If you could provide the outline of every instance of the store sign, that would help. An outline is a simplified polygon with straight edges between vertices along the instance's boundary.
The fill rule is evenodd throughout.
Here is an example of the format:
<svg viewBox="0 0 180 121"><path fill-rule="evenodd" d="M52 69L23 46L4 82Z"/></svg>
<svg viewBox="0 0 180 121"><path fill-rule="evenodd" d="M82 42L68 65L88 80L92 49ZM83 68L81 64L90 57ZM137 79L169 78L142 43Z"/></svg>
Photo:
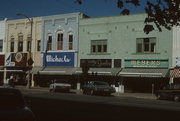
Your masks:
<svg viewBox="0 0 180 121"><path fill-rule="evenodd" d="M27 58L27 53L21 53L17 52L19 53L7 53L5 59L5 66L22 66L20 67L25 66L26 66Z"/></svg>
<svg viewBox="0 0 180 121"><path fill-rule="evenodd" d="M163 60L159 59L125 59L125 67L133 67L148 68L168 68L169 63L168 65L168 59L161 59Z"/></svg>
<svg viewBox="0 0 180 121"><path fill-rule="evenodd" d="M43 59L43 66L59 66L63 67L61 66L66 67L74 67L74 52L53 52L55 53L50 53L44 54Z"/></svg>
<svg viewBox="0 0 180 121"><path fill-rule="evenodd" d="M86 62L90 68L111 68L112 66L111 67L112 63L112 59L81 59L80 61L80 65L82 68L84 64L85 66Z"/></svg>

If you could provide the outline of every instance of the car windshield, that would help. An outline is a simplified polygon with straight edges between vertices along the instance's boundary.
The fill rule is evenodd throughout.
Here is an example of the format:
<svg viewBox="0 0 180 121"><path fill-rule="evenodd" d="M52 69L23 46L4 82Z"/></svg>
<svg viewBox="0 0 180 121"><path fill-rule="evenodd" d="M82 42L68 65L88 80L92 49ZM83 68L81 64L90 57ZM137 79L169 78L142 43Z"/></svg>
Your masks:
<svg viewBox="0 0 180 121"><path fill-rule="evenodd" d="M10 91L6 90L8 91L2 90L4 91L0 90L0 109L12 109L21 108L25 107L25 103L23 98L20 92L18 91Z"/></svg>
<svg viewBox="0 0 180 121"><path fill-rule="evenodd" d="M97 86L104 85L108 86L108 83L104 82L94 82L94 85L99 85Z"/></svg>

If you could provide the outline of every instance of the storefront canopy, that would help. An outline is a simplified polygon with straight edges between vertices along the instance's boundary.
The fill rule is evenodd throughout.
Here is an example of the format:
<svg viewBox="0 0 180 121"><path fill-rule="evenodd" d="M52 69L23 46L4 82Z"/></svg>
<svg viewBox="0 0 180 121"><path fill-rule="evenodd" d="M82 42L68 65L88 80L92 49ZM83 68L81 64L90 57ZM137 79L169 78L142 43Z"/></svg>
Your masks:
<svg viewBox="0 0 180 121"><path fill-rule="evenodd" d="M170 77L173 78L180 78L180 68L173 68L175 69L171 69L170 72Z"/></svg>
<svg viewBox="0 0 180 121"><path fill-rule="evenodd" d="M70 67L48 67L44 68L39 71L38 70L39 74L41 74L44 75L42 74L47 75L72 75L74 72L75 74L76 68Z"/></svg>
<svg viewBox="0 0 180 121"><path fill-rule="evenodd" d="M120 71L118 75L124 77L166 77L168 73L168 69L141 69L143 68L139 69L135 69L126 68L122 69L121 73Z"/></svg>
<svg viewBox="0 0 180 121"><path fill-rule="evenodd" d="M12 69L7 69L7 67L0 67L0 72L25 72L21 69L14 69L10 68Z"/></svg>
<svg viewBox="0 0 180 121"><path fill-rule="evenodd" d="M122 68L90 68L88 72L91 76L91 74L94 75L92 74L99 75L109 75L109 76L113 75L117 75L118 73L121 69ZM80 68L76 70L75 73L76 74L82 74L82 69Z"/></svg>

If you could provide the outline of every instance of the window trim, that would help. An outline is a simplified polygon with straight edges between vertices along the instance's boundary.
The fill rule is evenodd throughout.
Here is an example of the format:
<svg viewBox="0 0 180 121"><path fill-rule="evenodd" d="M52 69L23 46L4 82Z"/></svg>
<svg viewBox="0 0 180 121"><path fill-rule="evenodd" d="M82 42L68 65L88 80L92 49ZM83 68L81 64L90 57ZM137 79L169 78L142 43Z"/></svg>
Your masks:
<svg viewBox="0 0 180 121"><path fill-rule="evenodd" d="M63 50L64 40L64 35L63 31L58 31L56 35L56 40L57 44L56 49L59 50ZM60 34L60 38L59 40L59 36Z"/></svg>
<svg viewBox="0 0 180 121"><path fill-rule="evenodd" d="M91 40L91 54L107 54L108 52L108 43L107 45L108 41L107 39L102 39L100 40Z"/></svg>
<svg viewBox="0 0 180 121"><path fill-rule="evenodd" d="M147 37L143 38L136 38L136 53L157 53L156 50L157 42L157 38L155 37ZM148 40L146 43L145 41L148 39ZM147 51L144 49L149 49ZM149 48L144 48L147 47ZM153 47L152 45L153 43Z"/></svg>

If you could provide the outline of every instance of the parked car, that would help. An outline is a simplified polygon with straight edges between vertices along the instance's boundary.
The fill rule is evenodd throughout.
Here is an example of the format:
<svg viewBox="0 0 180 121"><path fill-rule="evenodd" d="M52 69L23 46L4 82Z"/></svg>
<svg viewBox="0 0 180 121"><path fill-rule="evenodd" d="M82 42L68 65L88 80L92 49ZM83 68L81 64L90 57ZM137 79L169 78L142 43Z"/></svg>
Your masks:
<svg viewBox="0 0 180 121"><path fill-rule="evenodd" d="M163 88L164 89L158 90L156 91L156 95L157 99L161 100L159 99L163 99L166 100L164 99L169 100L180 101L180 85L178 84L173 85L175 84L171 85L168 85Z"/></svg>
<svg viewBox="0 0 180 121"><path fill-rule="evenodd" d="M116 92L114 87L108 86L110 85L106 82L96 81L91 81L91 82L84 86L83 89L83 94L94 95L94 94L109 95Z"/></svg>
<svg viewBox="0 0 180 121"><path fill-rule="evenodd" d="M63 92L70 92L71 87L71 83L70 85L67 81L57 81L53 82L51 85L50 83L49 90L51 92L58 92L56 91Z"/></svg>
<svg viewBox="0 0 180 121"><path fill-rule="evenodd" d="M30 109L25 102L25 101L20 91L20 90L12 88L6 88L0 87L0 120L3 121L12 121L10 120L17 121L35 121L36 119L35 120L35 115L33 113Z"/></svg>

